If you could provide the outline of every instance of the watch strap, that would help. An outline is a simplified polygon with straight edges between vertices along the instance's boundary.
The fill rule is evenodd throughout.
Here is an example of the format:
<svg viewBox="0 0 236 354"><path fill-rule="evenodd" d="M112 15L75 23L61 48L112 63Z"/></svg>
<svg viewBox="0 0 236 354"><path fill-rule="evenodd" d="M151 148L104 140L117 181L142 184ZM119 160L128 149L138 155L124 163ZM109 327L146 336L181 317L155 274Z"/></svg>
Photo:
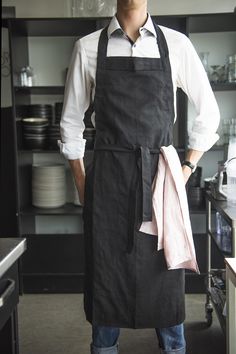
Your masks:
<svg viewBox="0 0 236 354"><path fill-rule="evenodd" d="M186 160L185 159L182 163L182 166L185 165L189 167L192 171L193 173L195 171L196 167L196 165L192 164L190 161Z"/></svg>

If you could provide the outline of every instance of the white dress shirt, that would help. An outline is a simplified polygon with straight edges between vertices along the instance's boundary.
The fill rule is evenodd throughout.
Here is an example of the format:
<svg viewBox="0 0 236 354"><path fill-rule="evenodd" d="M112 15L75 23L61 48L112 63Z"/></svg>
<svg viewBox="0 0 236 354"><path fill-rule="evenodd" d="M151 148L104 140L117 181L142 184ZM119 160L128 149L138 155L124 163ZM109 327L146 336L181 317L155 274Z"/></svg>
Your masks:
<svg viewBox="0 0 236 354"><path fill-rule="evenodd" d="M218 127L220 118L219 109L205 71L199 58L193 46L190 41L184 34L168 28L161 26L160 27L163 32L167 42L172 73L174 95L175 117L176 120L176 93L177 87L180 87L186 94L195 107L197 113L189 133L189 140L188 147L195 150L206 151L212 147L219 137L216 131ZM66 83L62 116L60 125L61 129L61 141L58 142L61 150L65 157L72 160L84 157L85 143L86 142L83 138L84 124L84 113L88 109L91 98L93 101L96 84L96 77L97 55L98 43L101 29L88 35L76 41L73 52L68 72ZM160 57L159 51L156 39L156 32L149 14L145 25L139 29L140 35L134 44L121 29L121 28L115 15L111 21L108 28L108 41L107 56L156 57ZM96 123L96 118L94 114L92 120L94 127Z"/></svg>

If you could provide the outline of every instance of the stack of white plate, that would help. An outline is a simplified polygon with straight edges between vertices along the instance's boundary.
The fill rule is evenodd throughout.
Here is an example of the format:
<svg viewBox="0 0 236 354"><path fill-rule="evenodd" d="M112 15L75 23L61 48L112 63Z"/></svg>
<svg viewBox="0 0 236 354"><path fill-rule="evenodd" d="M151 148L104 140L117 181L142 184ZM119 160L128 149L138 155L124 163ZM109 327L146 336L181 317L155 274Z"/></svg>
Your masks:
<svg viewBox="0 0 236 354"><path fill-rule="evenodd" d="M41 165L32 165L32 204L37 207L44 208L54 208L63 206L66 202L66 187L65 166L62 164L45 164Z"/></svg>

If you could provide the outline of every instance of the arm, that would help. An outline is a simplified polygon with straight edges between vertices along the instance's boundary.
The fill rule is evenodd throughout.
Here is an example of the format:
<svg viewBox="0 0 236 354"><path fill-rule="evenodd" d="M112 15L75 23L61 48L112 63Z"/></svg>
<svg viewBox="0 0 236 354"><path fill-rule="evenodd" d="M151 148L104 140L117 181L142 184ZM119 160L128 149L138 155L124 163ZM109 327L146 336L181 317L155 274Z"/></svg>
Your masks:
<svg viewBox="0 0 236 354"><path fill-rule="evenodd" d="M192 44L188 38L184 36L183 46L182 44L180 62L178 71L177 84L187 95L189 99L194 105L197 114L193 122L191 129L189 129L189 138L188 147L189 149L186 155L185 159L196 165L204 153L206 151L210 149L218 139L220 137L216 133L219 123L220 118L219 109L209 82L206 72ZM183 170L184 178L186 182L191 174L191 169L187 166L183 166Z"/></svg>
<svg viewBox="0 0 236 354"><path fill-rule="evenodd" d="M84 195L85 177L85 172L83 159L77 159L75 160L69 160L70 165L74 178L75 182L79 195L79 199L82 205L84 205Z"/></svg>
<svg viewBox="0 0 236 354"><path fill-rule="evenodd" d="M194 165L196 165L202 156L204 152L191 149L187 152L185 160L189 161ZM185 183L187 182L192 172L189 166L183 165L182 168Z"/></svg>
<svg viewBox="0 0 236 354"><path fill-rule="evenodd" d="M61 141L59 141L60 150L64 157L68 159L79 195L82 206L84 202L84 195L85 173L84 164L83 160L85 147L85 139L83 139L83 133L85 126L83 121L85 112L89 105L90 101L91 81L88 72L88 64L86 55L79 40L75 44L73 52L67 77L62 114L60 125L61 135Z"/></svg>

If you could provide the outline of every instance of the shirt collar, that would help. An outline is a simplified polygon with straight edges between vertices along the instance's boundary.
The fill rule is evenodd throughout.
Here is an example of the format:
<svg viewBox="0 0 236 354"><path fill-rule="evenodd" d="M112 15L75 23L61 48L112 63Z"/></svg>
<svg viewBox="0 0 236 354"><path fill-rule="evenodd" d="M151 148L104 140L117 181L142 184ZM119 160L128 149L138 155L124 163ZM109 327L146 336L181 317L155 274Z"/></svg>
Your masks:
<svg viewBox="0 0 236 354"><path fill-rule="evenodd" d="M123 32L123 31L117 19L116 15L114 16L113 16L108 27L107 33L108 35L108 39L110 38L113 33L118 31L118 30ZM145 23L139 30L139 31L142 36L142 30L144 29L156 37L156 31L153 22L149 13L148 14L147 20Z"/></svg>

